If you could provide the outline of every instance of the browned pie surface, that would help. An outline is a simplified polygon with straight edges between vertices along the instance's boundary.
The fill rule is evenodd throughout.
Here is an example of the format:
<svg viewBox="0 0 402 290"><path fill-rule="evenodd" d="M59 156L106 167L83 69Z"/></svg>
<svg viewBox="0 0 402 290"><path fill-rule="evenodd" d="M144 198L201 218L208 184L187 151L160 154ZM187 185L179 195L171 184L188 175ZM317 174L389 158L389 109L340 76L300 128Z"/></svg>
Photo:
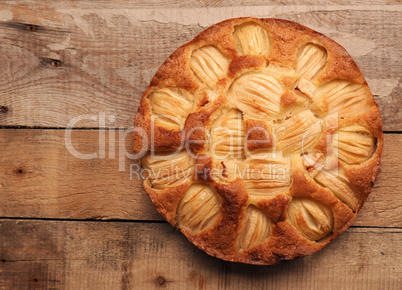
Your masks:
<svg viewBox="0 0 402 290"><path fill-rule="evenodd" d="M224 21L209 28L172 54L159 69L143 96L135 121L134 147L144 169L144 187L160 213L173 225L181 229L191 242L209 254L226 260L257 264L272 264L282 260L312 254L323 247L352 224L375 182L378 173L383 143L381 116L365 80L355 63L344 49L329 38L296 23L275 19L240 18Z"/></svg>

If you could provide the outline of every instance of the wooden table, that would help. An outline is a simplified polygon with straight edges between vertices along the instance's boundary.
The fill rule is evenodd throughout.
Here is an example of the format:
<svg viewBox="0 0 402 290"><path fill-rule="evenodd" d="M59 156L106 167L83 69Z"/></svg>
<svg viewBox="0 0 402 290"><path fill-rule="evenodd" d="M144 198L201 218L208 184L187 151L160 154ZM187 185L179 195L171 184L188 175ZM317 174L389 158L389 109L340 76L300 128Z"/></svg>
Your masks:
<svg viewBox="0 0 402 290"><path fill-rule="evenodd" d="M264 288L363 289L402 289L402 153L401 41L402 7L399 1L385 0L330 1L323 5L319 0L291 0L284 6L281 1L230 0L144 1L31 1L2 1L0 5L0 283L0 289L46 288L55 289L143 289L163 287L174 289L260 289ZM194 247L177 231L164 221L154 208L131 167L135 162L128 157L132 149L130 128L142 93L158 67L178 46L190 40L207 27L224 19L239 16L276 17L296 21L330 36L346 48L359 65L369 84L382 113L384 123L385 141L381 172L375 187L354 225L323 250L309 257L266 267L228 263L209 256Z"/></svg>

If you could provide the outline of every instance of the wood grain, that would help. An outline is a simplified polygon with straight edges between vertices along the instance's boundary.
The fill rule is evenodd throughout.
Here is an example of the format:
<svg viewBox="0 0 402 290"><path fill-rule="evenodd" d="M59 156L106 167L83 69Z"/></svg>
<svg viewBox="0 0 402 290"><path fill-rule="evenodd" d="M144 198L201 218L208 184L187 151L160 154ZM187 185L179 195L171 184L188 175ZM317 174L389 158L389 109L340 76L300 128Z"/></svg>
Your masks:
<svg viewBox="0 0 402 290"><path fill-rule="evenodd" d="M334 289L398 289L402 282L402 239L402 229L371 229L351 228L340 236L324 249L314 255L273 266L254 266L224 262L209 256L189 243L186 238L168 224L152 224L120 222L74 222L12 220L2 219L0 223L2 234L0 238L0 289L26 289L30 288L53 289L153 289L157 288L180 289L198 288L205 289Z"/></svg>
<svg viewBox="0 0 402 290"><path fill-rule="evenodd" d="M175 49L192 39L205 28L224 19L243 16L276 17L299 22L327 35L343 45L357 62L369 84L383 116L384 130L402 132L402 43L400 39L402 24L402 4L396 0L341 1L299 0L278 1L232 0L149 0L94 0L62 1L46 0L4 0L0 6L0 289L193 289L399 289L402 284L402 198L401 194L402 180L402 134L386 134L381 172L375 187L353 226L321 251L311 256L274 266L262 267L228 263L209 256L197 249L182 235L162 220L142 188L141 181L129 169L137 163L128 157L132 149L132 135L123 128L131 128L141 95L156 70ZM93 159L80 159L66 148L64 127L81 117L72 133L71 144L77 153ZM7 129L32 126L51 129Z"/></svg>
<svg viewBox="0 0 402 290"><path fill-rule="evenodd" d="M149 0L145 2L140 0L133 0L129 1L121 0L116 0L112 2L105 0L78 0L74 1L74 8L87 9L95 7L99 9L115 9L116 7L124 9L153 8L198 8L217 7L240 6L281 6L298 5L302 6L307 5L322 5L322 1L318 0L292 0L280 1L276 0L266 1L244 0L161 0ZM373 6L399 4L399 0L359 0L351 2L346 2L342 0L332 0L325 6L329 7L339 5L360 6L365 5L366 8ZM28 1L24 1L27 6L38 9L47 8L54 3L52 0L30 0ZM58 2L60 7L71 6L71 0L59 0ZM17 0L5 0L2 2L9 4L15 4Z"/></svg>
<svg viewBox="0 0 402 290"><path fill-rule="evenodd" d="M0 126L66 127L73 118L88 114L97 116L101 113L115 117L115 121L107 126L127 128L131 126L141 95L156 70L175 49L192 39L205 28L224 19L241 16L274 17L292 20L308 26L330 36L346 48L359 65L369 84L382 113L385 131L402 131L402 100L401 75L402 43L398 34L402 27L402 5L397 1L364 1L355 1L345 6L342 1L332 1L323 5L317 0L304 1L294 0L284 5L281 1L263 2L235 0L231 1L191 0L183 2L170 0L162 1L112 1L63 1L54 6L53 1L31 1L22 3L14 1L2 2L0 9L0 108ZM76 127L85 128L99 127L99 122L86 119L78 123Z"/></svg>
<svg viewBox="0 0 402 290"><path fill-rule="evenodd" d="M89 130L72 130L71 140L75 150L83 154L97 153L97 157L93 159L81 159L74 156L67 149L65 143L65 130L57 130L28 129L24 130L2 129L0 133L0 216L15 217L34 217L80 219L152 219L157 220L162 219L153 207L140 182L135 176L130 180L130 164L138 164L134 161L130 161L126 157L119 158L119 151L123 152L125 144L128 152L132 152L132 134L120 142L123 146L119 146L119 132L115 132L114 142L110 142L107 134L105 150L99 148L99 136L105 131ZM115 145L115 150L111 150L111 145ZM123 160L124 164L119 164L119 159ZM120 173L119 166L125 171ZM111 158L112 154L116 157Z"/></svg>
<svg viewBox="0 0 402 290"><path fill-rule="evenodd" d="M65 130L19 129L1 129L0 134L0 210L0 216L5 217L47 218L58 219L114 219L137 220L162 220L142 188L141 182L135 174L135 166L130 177L130 164L136 166L136 162L124 156L124 152L132 152L131 133L124 138L124 131L72 130L72 144L77 151L84 154L97 153L97 158L86 160L75 157L67 150L65 142ZM382 159L382 169L374 189L360 213L355 225L360 226L393 227L402 227L402 198L400 191L402 184L400 173L402 169L402 157L400 153L402 146L402 134L386 134L384 151ZM99 147L99 138L105 132L105 144ZM112 131L115 136L109 141L109 136Z"/></svg>

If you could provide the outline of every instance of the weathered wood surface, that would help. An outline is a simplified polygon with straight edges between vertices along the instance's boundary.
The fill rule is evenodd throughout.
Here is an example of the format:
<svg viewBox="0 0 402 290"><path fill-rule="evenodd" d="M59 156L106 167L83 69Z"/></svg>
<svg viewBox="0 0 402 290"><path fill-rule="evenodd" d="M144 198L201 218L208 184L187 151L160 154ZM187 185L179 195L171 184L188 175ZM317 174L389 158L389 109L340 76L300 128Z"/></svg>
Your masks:
<svg viewBox="0 0 402 290"><path fill-rule="evenodd" d="M75 150L83 154L97 153L97 157L93 159L81 159L71 154L66 147L65 138L65 130L19 129L1 129L0 134L0 216L7 217L28 217L74 219L111 219L109 218L140 220L146 219L157 220L161 218L151 203L135 174L130 181L130 164L138 164L124 156L120 157L118 152L128 152L132 152L132 134L128 135L119 147L119 136L123 131L115 132L115 142L109 142L109 133L105 139L106 143L105 151L99 149L99 130L72 130L71 140ZM111 158L110 145L115 145L115 157ZM124 171L119 171L120 165ZM106 158L99 158L104 154ZM124 151L124 145L128 148Z"/></svg>
<svg viewBox="0 0 402 290"><path fill-rule="evenodd" d="M402 281L402 229L371 229L351 228L340 236L323 250L309 257L298 259L273 266L254 266L230 263L213 258L197 249L167 223L157 224L118 222L77 222L12 220L2 219L0 223L1 234L0 239L0 289L29 289L33 288L50 289L150 289L158 288L177 289L328 289L336 285L336 289L400 289Z"/></svg>
<svg viewBox="0 0 402 290"><path fill-rule="evenodd" d="M275 17L293 20L317 30L333 38L346 48L359 65L369 84L383 115L385 131L402 131L402 99L401 76L402 42L399 34L402 28L402 6L399 1L334 1L326 3L316 0L302 1L294 0L284 5L279 1L268 2L264 1L171 1L63 1L56 4L52 1L29 0L23 3L14 1L2 1L0 10L0 126L66 127L73 118L86 114L97 115L101 113L116 116L116 121L106 126L127 128L131 126L141 96L152 76L165 59L178 47L192 39L205 28L224 19L241 16ZM86 119L76 125L81 128L98 127L98 122Z"/></svg>
<svg viewBox="0 0 402 290"><path fill-rule="evenodd" d="M333 38L346 48L360 67L369 84L382 113L385 131L402 132L402 99L401 76L402 42L399 34L402 27L402 5L397 0L341 1L300 0L278 1L231 0L222 1L210 0L57 1L43 0L7 1L0 2L0 243L0 289L148 289L157 288L180 289L329 289L400 289L402 282L402 218L402 177L402 134L386 134L381 173L374 189L353 226L323 250L309 257L287 262L277 266L261 267L229 263L213 258L198 250L161 218L148 198L134 172L130 174L130 165L136 163L124 155L132 150L131 134L122 129L131 127L140 97L155 71L176 48L192 39L205 28L224 19L241 16L274 17L292 20L308 26ZM71 154L65 144L65 130L58 130L81 117L71 138L76 154L97 154L94 159L81 159ZM28 127L32 126L56 129L12 129L6 127ZM117 131L91 130L90 128L121 128ZM125 220L118 223L109 219ZM89 219L94 221L70 221Z"/></svg>
<svg viewBox="0 0 402 290"><path fill-rule="evenodd" d="M142 188L141 182L137 177L134 166L130 173L130 164L136 165L136 162L125 157L124 152L132 152L131 133L124 138L124 131L114 131L114 142L109 142L110 131L86 130L72 130L71 138L74 149L83 154L97 153L97 157L89 160L77 158L67 150L65 140L65 130L19 129L1 129L0 134L0 209L0 217L23 217L73 219L117 219L140 220L162 220ZM359 226L394 227L402 227L402 198L401 194L402 182L402 156L400 152L402 145L402 134L386 134L384 151L382 161L382 168L378 180L372 193L369 197L355 224ZM99 147L99 132L105 133L105 146ZM109 151L114 145L113 156Z"/></svg>

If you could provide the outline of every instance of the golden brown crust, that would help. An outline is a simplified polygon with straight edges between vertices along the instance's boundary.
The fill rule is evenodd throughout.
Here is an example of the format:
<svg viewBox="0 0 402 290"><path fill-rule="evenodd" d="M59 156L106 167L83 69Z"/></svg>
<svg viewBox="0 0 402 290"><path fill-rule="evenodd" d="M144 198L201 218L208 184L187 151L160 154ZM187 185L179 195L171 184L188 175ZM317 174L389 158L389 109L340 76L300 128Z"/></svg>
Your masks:
<svg viewBox="0 0 402 290"><path fill-rule="evenodd" d="M149 172L145 175L144 187L157 209L167 221L181 230L193 244L213 256L230 261L254 264L271 264L311 254L321 249L352 224L373 186L380 168L380 161L383 145L382 122L380 112L358 67L343 47L322 34L294 22L277 19L236 18L227 20L212 26L173 53L158 70L144 94L135 119L134 151L141 159L142 166ZM181 153L169 155L174 149Z"/></svg>

